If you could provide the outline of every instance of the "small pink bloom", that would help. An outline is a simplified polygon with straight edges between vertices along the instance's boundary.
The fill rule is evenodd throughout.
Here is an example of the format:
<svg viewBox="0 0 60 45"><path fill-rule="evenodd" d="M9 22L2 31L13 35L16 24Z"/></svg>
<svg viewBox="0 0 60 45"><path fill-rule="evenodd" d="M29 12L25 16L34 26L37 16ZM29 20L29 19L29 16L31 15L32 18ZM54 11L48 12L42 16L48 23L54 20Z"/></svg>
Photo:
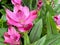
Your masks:
<svg viewBox="0 0 60 45"><path fill-rule="evenodd" d="M4 35L5 41L4 41L7 45L7 43L11 45L20 45L20 40L19 42L20 36L20 34L16 31L14 27L9 27L8 30L8 32L5 32Z"/></svg>
<svg viewBox="0 0 60 45"><path fill-rule="evenodd" d="M43 4L42 0L38 0L37 8L38 10L41 9L41 8Z"/></svg>
<svg viewBox="0 0 60 45"><path fill-rule="evenodd" d="M56 15L55 17L54 15L54 19L57 25L60 25L60 15Z"/></svg>
<svg viewBox="0 0 60 45"><path fill-rule="evenodd" d="M12 4L15 5L20 5L22 1L23 0L11 0Z"/></svg>
<svg viewBox="0 0 60 45"><path fill-rule="evenodd" d="M37 18L37 11L35 10L30 11L28 7L24 6L25 7L21 6L14 6L14 11L13 12L7 9L6 10L6 16L8 24L13 25L17 27L18 27L19 31L23 32L27 30L30 30L31 29L33 25L33 21Z"/></svg>

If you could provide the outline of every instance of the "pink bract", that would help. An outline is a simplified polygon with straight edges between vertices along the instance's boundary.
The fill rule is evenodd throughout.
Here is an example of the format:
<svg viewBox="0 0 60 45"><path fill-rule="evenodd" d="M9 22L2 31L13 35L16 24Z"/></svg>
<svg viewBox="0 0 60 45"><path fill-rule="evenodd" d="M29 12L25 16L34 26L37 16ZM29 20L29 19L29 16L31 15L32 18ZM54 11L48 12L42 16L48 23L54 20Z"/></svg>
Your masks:
<svg viewBox="0 0 60 45"><path fill-rule="evenodd" d="M33 25L33 21L37 18L37 10L32 10L31 12L27 6L22 7L24 6L20 6L16 5L18 6L14 6L14 11L13 12L8 9L6 9L6 13L7 23L10 25L16 26L17 27L19 31L23 32L31 29Z"/></svg>
<svg viewBox="0 0 60 45"><path fill-rule="evenodd" d="M23 0L11 0L12 4L15 5L21 5L22 1Z"/></svg>
<svg viewBox="0 0 60 45"><path fill-rule="evenodd" d="M38 0L37 7L38 10L40 10L43 4L42 0Z"/></svg>
<svg viewBox="0 0 60 45"><path fill-rule="evenodd" d="M20 40L19 42L20 36L20 34L16 31L14 27L9 27L8 30L9 31L4 33L4 37L5 39L4 41L7 45L7 43L11 45L20 45Z"/></svg>
<svg viewBox="0 0 60 45"><path fill-rule="evenodd" d="M56 15L55 17L54 15L54 19L57 25L60 25L60 15Z"/></svg>

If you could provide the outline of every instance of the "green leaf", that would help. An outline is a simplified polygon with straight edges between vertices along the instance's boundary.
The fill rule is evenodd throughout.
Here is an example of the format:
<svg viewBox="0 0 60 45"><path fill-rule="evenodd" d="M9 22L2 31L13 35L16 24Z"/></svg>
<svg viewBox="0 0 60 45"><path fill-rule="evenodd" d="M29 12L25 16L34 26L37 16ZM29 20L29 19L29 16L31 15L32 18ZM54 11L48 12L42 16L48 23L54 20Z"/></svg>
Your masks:
<svg viewBox="0 0 60 45"><path fill-rule="evenodd" d="M7 0L2 0L1 2L2 4L6 4L7 2Z"/></svg>
<svg viewBox="0 0 60 45"><path fill-rule="evenodd" d="M5 19L0 19L0 28L7 28L7 24Z"/></svg>
<svg viewBox="0 0 60 45"><path fill-rule="evenodd" d="M35 9L36 9L37 5L37 1L39 0L23 0L23 4L28 6L30 9L30 10Z"/></svg>
<svg viewBox="0 0 60 45"><path fill-rule="evenodd" d="M5 15L5 10L4 9L0 9L1 14L4 15Z"/></svg>
<svg viewBox="0 0 60 45"><path fill-rule="evenodd" d="M50 12L51 16L54 16L55 15L55 11L53 10L52 6L48 5L46 5L47 10Z"/></svg>
<svg viewBox="0 0 60 45"><path fill-rule="evenodd" d="M5 44L0 42L0 45L5 45Z"/></svg>
<svg viewBox="0 0 60 45"><path fill-rule="evenodd" d="M60 0L54 0L54 4L57 5L59 1Z"/></svg>
<svg viewBox="0 0 60 45"><path fill-rule="evenodd" d="M40 39L32 44L30 45L44 45L46 39L46 35L44 36Z"/></svg>
<svg viewBox="0 0 60 45"><path fill-rule="evenodd" d="M47 34L49 38L54 34L58 34L55 22L54 22L52 17L48 11L48 13L46 17L47 29Z"/></svg>
<svg viewBox="0 0 60 45"><path fill-rule="evenodd" d="M43 28L42 24L43 26L42 21L42 19L40 19L34 26L32 30L31 29L30 38L31 42L33 42L39 39L41 35L42 31L42 26Z"/></svg>
<svg viewBox="0 0 60 45"><path fill-rule="evenodd" d="M4 45L4 40L1 36L0 38L0 44L3 45Z"/></svg>
<svg viewBox="0 0 60 45"><path fill-rule="evenodd" d="M48 18L46 18L47 30L47 35L50 36L52 35L52 29L51 31L50 21L48 15L46 17Z"/></svg>
<svg viewBox="0 0 60 45"><path fill-rule="evenodd" d="M57 4L54 8L54 9L56 13L56 14L60 14L60 4Z"/></svg>
<svg viewBox="0 0 60 45"><path fill-rule="evenodd" d="M4 14L1 18L2 21L5 22L6 22L6 16Z"/></svg>
<svg viewBox="0 0 60 45"><path fill-rule="evenodd" d="M0 37L4 35L4 32L8 31L7 30L7 28L0 28Z"/></svg>
<svg viewBox="0 0 60 45"><path fill-rule="evenodd" d="M4 38L3 40L4 32L8 31L7 30L7 28L0 28L0 45L4 45Z"/></svg>
<svg viewBox="0 0 60 45"><path fill-rule="evenodd" d="M56 35L52 35L51 38L46 40L45 45L60 45L60 34Z"/></svg>
<svg viewBox="0 0 60 45"><path fill-rule="evenodd" d="M30 0L23 0L23 4L28 6L29 7Z"/></svg>
<svg viewBox="0 0 60 45"><path fill-rule="evenodd" d="M37 1L39 0L30 0L30 2L29 6L31 10L33 9L37 9Z"/></svg>

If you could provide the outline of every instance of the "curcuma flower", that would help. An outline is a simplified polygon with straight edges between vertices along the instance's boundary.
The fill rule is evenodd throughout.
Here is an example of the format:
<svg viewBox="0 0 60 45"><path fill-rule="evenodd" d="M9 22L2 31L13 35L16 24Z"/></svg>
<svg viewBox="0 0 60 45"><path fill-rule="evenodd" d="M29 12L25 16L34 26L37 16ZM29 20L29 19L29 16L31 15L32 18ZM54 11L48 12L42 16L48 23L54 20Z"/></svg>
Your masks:
<svg viewBox="0 0 60 45"><path fill-rule="evenodd" d="M21 6L14 6L14 11L13 12L7 9L6 10L6 15L7 21L9 25L12 25L17 27L19 31L23 32L31 29L33 25L33 21L37 18L37 11L35 10L30 11L28 7L24 6L25 7Z"/></svg>
<svg viewBox="0 0 60 45"><path fill-rule="evenodd" d="M58 26L59 24L60 26L60 15L56 15L58 16L54 16L54 20Z"/></svg>
<svg viewBox="0 0 60 45"><path fill-rule="evenodd" d="M14 27L9 27L8 30L8 32L5 32L4 35L5 40L4 41L5 44L16 45L20 45L20 41L19 40L20 38L20 34L16 31Z"/></svg>
<svg viewBox="0 0 60 45"><path fill-rule="evenodd" d="M22 1L23 0L11 0L12 4L15 5L21 5Z"/></svg>
<svg viewBox="0 0 60 45"><path fill-rule="evenodd" d="M54 21L55 21L57 25L56 25L59 32L60 30L60 15L56 15L58 16L54 16Z"/></svg>
<svg viewBox="0 0 60 45"><path fill-rule="evenodd" d="M41 9L41 8L43 4L42 0L38 0L37 7L38 10Z"/></svg>

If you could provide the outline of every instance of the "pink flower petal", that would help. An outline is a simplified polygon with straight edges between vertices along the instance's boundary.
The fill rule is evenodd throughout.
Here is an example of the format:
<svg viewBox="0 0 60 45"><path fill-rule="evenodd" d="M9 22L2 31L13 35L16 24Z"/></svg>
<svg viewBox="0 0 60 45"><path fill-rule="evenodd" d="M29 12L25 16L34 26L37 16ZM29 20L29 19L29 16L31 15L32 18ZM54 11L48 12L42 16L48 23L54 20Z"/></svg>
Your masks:
<svg viewBox="0 0 60 45"><path fill-rule="evenodd" d="M22 11L23 11L26 17L30 16L29 15L29 8L26 6L24 6Z"/></svg>
<svg viewBox="0 0 60 45"><path fill-rule="evenodd" d="M37 14L36 10L32 10L34 11L31 11L29 17L27 18L26 23L32 22L37 18Z"/></svg>
<svg viewBox="0 0 60 45"><path fill-rule="evenodd" d="M22 1L23 0L11 0L12 4L15 5L20 5Z"/></svg>
<svg viewBox="0 0 60 45"><path fill-rule="evenodd" d="M7 31L4 35L5 40L3 41L11 45L13 44L14 45L20 44L19 39L20 39L20 35L15 29L15 28L10 26L8 29L8 33Z"/></svg>
<svg viewBox="0 0 60 45"><path fill-rule="evenodd" d="M7 21L8 25L13 25L19 27L23 26L19 23L13 20L7 16L6 19L7 17Z"/></svg>
<svg viewBox="0 0 60 45"><path fill-rule="evenodd" d="M60 26L60 15L56 15L58 16L54 16L54 20L58 26L59 24Z"/></svg>
<svg viewBox="0 0 60 45"><path fill-rule="evenodd" d="M19 21L17 17L16 19L16 15L12 12L10 10L6 9L6 12L7 16L8 16L12 19L18 22Z"/></svg>
<svg viewBox="0 0 60 45"><path fill-rule="evenodd" d="M18 27L18 30L22 32L29 31L33 26L33 24L29 23L31 24L26 24L22 26L24 27Z"/></svg>
<svg viewBox="0 0 60 45"><path fill-rule="evenodd" d="M19 5L15 5L13 11L14 9L14 13L17 13L19 11L17 10L22 10L23 8L24 7L20 5L19 7Z"/></svg>

